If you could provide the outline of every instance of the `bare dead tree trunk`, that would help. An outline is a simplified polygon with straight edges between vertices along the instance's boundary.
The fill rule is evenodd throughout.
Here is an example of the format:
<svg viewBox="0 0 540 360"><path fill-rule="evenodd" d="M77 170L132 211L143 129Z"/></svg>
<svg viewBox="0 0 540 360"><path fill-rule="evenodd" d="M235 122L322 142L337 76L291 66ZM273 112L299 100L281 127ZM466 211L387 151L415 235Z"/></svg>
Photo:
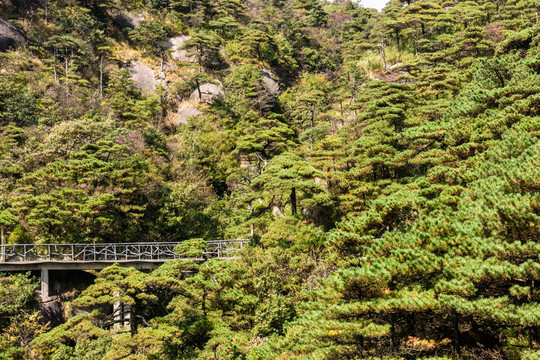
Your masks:
<svg viewBox="0 0 540 360"><path fill-rule="evenodd" d="M65 86L66 92L68 95L70 91L69 86L69 81L68 77L69 73L68 64L68 57L66 53L65 64Z"/></svg>
<svg viewBox="0 0 540 360"><path fill-rule="evenodd" d="M254 225L252 222L250 225L250 237L253 238L254 236ZM250 212L250 216L252 215L254 210L254 209L250 202L248 205L248 208Z"/></svg>
<svg viewBox="0 0 540 360"><path fill-rule="evenodd" d="M383 65L383 71L386 71L386 60L385 53L384 36L384 29L385 28L381 27L381 53Z"/></svg>
<svg viewBox="0 0 540 360"><path fill-rule="evenodd" d="M199 80L197 77L195 80L197 88L199 99L199 101L202 101L202 93L201 93Z"/></svg>
<svg viewBox="0 0 540 360"><path fill-rule="evenodd" d="M290 197L291 207L291 211L293 216L297 214L297 205L296 192L296 188L294 187L292 187Z"/></svg>
<svg viewBox="0 0 540 360"><path fill-rule="evenodd" d="M101 99L103 96L103 55L101 55L100 60L100 82L99 87L100 95Z"/></svg>
<svg viewBox="0 0 540 360"><path fill-rule="evenodd" d="M3 224L1 224L0 227L0 240L2 247L2 251L0 255L0 262L4 262L5 260L5 248L6 242L5 231L5 227L7 227Z"/></svg>
<svg viewBox="0 0 540 360"><path fill-rule="evenodd" d="M58 82L57 69L57 55L58 51L56 45L54 48L54 76L55 82Z"/></svg>

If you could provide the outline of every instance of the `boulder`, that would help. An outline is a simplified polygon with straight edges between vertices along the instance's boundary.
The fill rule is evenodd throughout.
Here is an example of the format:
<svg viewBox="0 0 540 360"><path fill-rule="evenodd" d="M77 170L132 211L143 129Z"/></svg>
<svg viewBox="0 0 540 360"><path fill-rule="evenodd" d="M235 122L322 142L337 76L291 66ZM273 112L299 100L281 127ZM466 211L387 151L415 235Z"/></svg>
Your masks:
<svg viewBox="0 0 540 360"><path fill-rule="evenodd" d="M11 48L15 48L24 44L26 38L24 33L6 20L0 18L0 51L4 52Z"/></svg>
<svg viewBox="0 0 540 360"><path fill-rule="evenodd" d="M183 36L178 36L170 38L167 41L164 45L166 49L171 50L171 57L175 60L183 62L194 62L196 61L195 57L187 55L188 51L184 49L181 49L185 42L190 39L190 36L182 35Z"/></svg>
<svg viewBox="0 0 540 360"><path fill-rule="evenodd" d="M152 69L146 65L138 61L133 61L128 68L129 71L132 75L132 79L136 85L142 92L146 94L150 93L154 91L158 82Z"/></svg>
<svg viewBox="0 0 540 360"><path fill-rule="evenodd" d="M173 125L177 126L183 124L187 124L189 118L194 117L201 115L201 112L197 109L193 107L189 107L185 108L179 109L175 117L172 122L173 122Z"/></svg>
<svg viewBox="0 0 540 360"><path fill-rule="evenodd" d="M225 95L223 91L219 85L209 83L205 83L200 85L200 91L201 93L199 97L199 92L196 88L190 96L190 100L197 102L203 102L211 104L215 98Z"/></svg>
<svg viewBox="0 0 540 360"><path fill-rule="evenodd" d="M270 97L274 100L279 96L281 92L281 88L279 82L275 79L279 80L275 75L270 72L266 70L262 70L260 73L262 76L262 85L265 89Z"/></svg>
<svg viewBox="0 0 540 360"><path fill-rule="evenodd" d="M127 28L134 29L140 26L141 22L145 20L147 14L145 11L140 13L120 13L112 15L112 18L115 24L121 28Z"/></svg>

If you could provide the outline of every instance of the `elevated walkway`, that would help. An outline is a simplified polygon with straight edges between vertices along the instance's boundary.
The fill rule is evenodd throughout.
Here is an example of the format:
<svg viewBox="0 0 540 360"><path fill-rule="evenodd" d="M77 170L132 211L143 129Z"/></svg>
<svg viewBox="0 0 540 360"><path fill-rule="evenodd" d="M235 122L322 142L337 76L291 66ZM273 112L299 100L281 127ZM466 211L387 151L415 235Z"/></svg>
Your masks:
<svg viewBox="0 0 540 360"><path fill-rule="evenodd" d="M92 244L24 244L0 245L0 272L11 271L41 271L41 297L44 302L49 298L49 270L100 270L115 263L139 269L153 269L158 267L166 261L184 258L173 250L180 242L144 243L114 243ZM213 240L207 241L207 245L202 258L191 258L186 260L202 262L207 259L216 258L226 260L234 258L234 253L242 249L250 241L247 239L235 239L231 240Z"/></svg>

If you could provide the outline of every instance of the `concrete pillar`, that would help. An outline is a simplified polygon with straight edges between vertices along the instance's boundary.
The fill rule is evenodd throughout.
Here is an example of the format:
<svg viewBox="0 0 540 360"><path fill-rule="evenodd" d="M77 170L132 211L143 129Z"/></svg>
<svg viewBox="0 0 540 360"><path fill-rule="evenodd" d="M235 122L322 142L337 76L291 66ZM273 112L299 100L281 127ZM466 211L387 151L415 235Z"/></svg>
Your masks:
<svg viewBox="0 0 540 360"><path fill-rule="evenodd" d="M46 268L41 268L41 301L43 302L48 300L49 298L49 286L50 282L49 277L49 270Z"/></svg>

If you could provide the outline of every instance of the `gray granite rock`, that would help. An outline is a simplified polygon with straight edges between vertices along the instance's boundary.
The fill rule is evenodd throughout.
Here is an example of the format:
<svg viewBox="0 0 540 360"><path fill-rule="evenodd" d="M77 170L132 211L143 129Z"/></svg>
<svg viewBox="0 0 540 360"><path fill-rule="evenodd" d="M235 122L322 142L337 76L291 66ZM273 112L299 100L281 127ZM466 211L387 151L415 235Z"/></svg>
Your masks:
<svg viewBox="0 0 540 360"><path fill-rule="evenodd" d="M128 68L129 71L132 75L132 79L136 85L143 93L147 94L153 92L156 88L158 81L155 76L154 72L151 68L144 64L138 61L133 61Z"/></svg>
<svg viewBox="0 0 540 360"><path fill-rule="evenodd" d="M173 37L168 39L166 45L165 43L165 48L171 50L171 57L175 60L183 62L194 62L196 61L195 57L189 56L187 55L188 51L180 48L184 45L184 42L190 39L190 36L184 35L180 36Z"/></svg>
<svg viewBox="0 0 540 360"><path fill-rule="evenodd" d="M201 93L199 97L198 89L194 90L189 99L198 102L205 102L211 104L215 98L225 95L223 91L219 85L209 83L205 83L200 85L200 91Z"/></svg>
<svg viewBox="0 0 540 360"><path fill-rule="evenodd" d="M278 81L276 81L277 77L273 74L267 70L263 70L259 73L262 75L262 84L265 89L268 93L269 96L275 100L280 95L281 91L280 85Z"/></svg>
<svg viewBox="0 0 540 360"><path fill-rule="evenodd" d="M119 13L112 16L113 20L115 24L122 28L127 28L134 29L140 26L142 21L144 21L146 13L142 12L140 13Z"/></svg>
<svg viewBox="0 0 540 360"><path fill-rule="evenodd" d="M194 117L201 115L201 112L197 109L193 107L187 107L189 108L184 108L179 110L173 120L173 124L177 126L183 124L187 124L189 118Z"/></svg>
<svg viewBox="0 0 540 360"><path fill-rule="evenodd" d="M22 45L26 40L24 32L23 32L7 21L0 18L0 51L4 52L9 49L13 49L17 47Z"/></svg>

